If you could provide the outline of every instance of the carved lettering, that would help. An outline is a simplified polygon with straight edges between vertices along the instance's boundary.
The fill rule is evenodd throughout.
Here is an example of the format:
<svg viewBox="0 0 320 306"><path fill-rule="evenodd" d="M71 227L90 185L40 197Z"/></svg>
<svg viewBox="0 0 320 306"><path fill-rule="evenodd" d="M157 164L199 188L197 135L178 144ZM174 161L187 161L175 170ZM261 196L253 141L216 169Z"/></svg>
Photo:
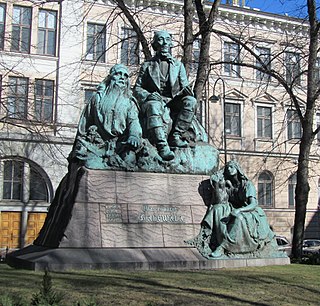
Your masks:
<svg viewBox="0 0 320 306"><path fill-rule="evenodd" d="M142 206L142 211L138 218L138 222L141 223L185 223L183 216L179 215L178 212L179 208L177 207L170 206L166 205L157 206L153 205L147 205L147 204Z"/></svg>
<svg viewBox="0 0 320 306"><path fill-rule="evenodd" d="M122 206L114 204L110 206L106 205L105 208L105 214L107 222L122 222L122 218L121 207Z"/></svg>

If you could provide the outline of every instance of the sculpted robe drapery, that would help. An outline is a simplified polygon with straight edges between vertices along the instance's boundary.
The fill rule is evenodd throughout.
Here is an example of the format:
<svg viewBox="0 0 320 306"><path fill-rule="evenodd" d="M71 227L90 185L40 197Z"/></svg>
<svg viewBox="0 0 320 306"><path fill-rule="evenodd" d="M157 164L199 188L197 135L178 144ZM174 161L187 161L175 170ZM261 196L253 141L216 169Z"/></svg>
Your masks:
<svg viewBox="0 0 320 306"><path fill-rule="evenodd" d="M232 217L230 214L233 209L247 206L250 198L256 199L256 191L252 182L249 180L247 181L243 181L239 188L230 187L227 191L230 199L224 203L213 204L208 210L201 224L211 229L211 243L216 246L220 245L228 252L237 254L254 252L260 249L263 249L265 245L271 242L274 237L274 233L270 229L265 213L258 205L252 211L243 212L237 217Z"/></svg>
<svg viewBox="0 0 320 306"><path fill-rule="evenodd" d="M139 120L139 112L137 106L132 97L132 99L122 96L118 99L113 99L113 101L108 101L106 87L104 83L100 84L96 94L87 105L82 114L79 122L78 131L79 136L83 137L87 134L89 127L93 125L97 126L97 132L105 142L106 141L116 137L124 136L126 138L133 136L140 138L142 133L142 132Z"/></svg>
<svg viewBox="0 0 320 306"><path fill-rule="evenodd" d="M33 244L49 247L58 247L71 217L71 213L73 208L75 197L78 191L79 182L83 173L82 166L85 159L92 159L92 154L96 155L116 157L115 149L118 142L122 146L131 135L140 139L142 132L138 117L139 113L134 100L127 97L122 93L118 99L108 99L106 84L103 81L99 86L97 92L85 108L80 119L77 136L74 147L69 157L69 161L68 172L60 183L50 207L47 217L38 237ZM101 159L101 167L103 164L103 159ZM121 159L119 157L116 162Z"/></svg>

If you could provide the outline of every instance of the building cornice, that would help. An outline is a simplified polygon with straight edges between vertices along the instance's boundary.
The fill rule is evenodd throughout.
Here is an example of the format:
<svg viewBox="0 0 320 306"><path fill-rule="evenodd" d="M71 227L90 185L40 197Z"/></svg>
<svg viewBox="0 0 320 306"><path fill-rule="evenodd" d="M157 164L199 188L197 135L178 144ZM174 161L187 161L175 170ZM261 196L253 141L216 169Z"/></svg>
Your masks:
<svg viewBox="0 0 320 306"><path fill-rule="evenodd" d="M276 31L287 31L304 32L309 28L307 20L289 16L265 12L254 8L234 6L221 4L218 9L220 20L228 20L231 22L242 23L248 25L252 24L252 26L269 29L272 29ZM145 12L150 12L158 14L175 15L178 17L183 17L183 6L184 4L182 0L169 1L165 0L124 0L126 5L131 8L145 8ZM100 0L99 3L111 6L116 6L115 2L111 0ZM212 2L206 1L205 6L206 10L210 10Z"/></svg>
<svg viewBox="0 0 320 306"><path fill-rule="evenodd" d="M262 30L280 32L291 32L304 34L309 28L307 20L291 17L283 15L275 14L264 12L254 9L244 7L240 7L221 5L219 8L219 13L220 21L227 21L240 24L247 26L251 26Z"/></svg>

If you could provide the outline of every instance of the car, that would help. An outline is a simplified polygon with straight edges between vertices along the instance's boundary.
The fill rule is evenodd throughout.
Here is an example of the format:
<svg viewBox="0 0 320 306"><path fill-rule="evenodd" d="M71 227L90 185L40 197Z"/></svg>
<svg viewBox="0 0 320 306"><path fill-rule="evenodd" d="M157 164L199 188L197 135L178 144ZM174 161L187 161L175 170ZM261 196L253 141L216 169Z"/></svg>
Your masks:
<svg viewBox="0 0 320 306"><path fill-rule="evenodd" d="M276 239L278 246L278 250L285 252L289 257L291 254L292 246L288 239L284 236L278 236L277 234Z"/></svg>
<svg viewBox="0 0 320 306"><path fill-rule="evenodd" d="M0 248L0 262L6 261L5 260L6 256L8 252L8 249L4 248Z"/></svg>
<svg viewBox="0 0 320 306"><path fill-rule="evenodd" d="M303 239L302 254L307 256L310 255L316 254L320 254L320 240L318 239L305 239L304 241Z"/></svg>

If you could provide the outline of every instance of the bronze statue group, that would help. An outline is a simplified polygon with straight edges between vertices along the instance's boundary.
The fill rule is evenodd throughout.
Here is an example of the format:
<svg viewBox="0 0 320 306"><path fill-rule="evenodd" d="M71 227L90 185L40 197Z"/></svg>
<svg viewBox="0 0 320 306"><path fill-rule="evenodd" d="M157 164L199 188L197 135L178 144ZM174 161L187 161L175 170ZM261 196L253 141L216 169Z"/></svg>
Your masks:
<svg viewBox="0 0 320 306"><path fill-rule="evenodd" d="M109 76L99 85L96 93L86 107L81 116L73 154L79 159L83 160L85 165L91 168L133 168L137 162L136 154L149 155L153 158L158 158L160 163L171 161L176 157L174 152L175 148L186 148L195 141L205 141L207 135L195 117L197 101L189 85L186 72L183 63L171 56L172 41L171 37L167 31L157 31L153 37L152 46L155 51L155 56L143 63L132 93L130 88L129 71L123 64L117 64L111 68ZM95 142L92 142L92 129L96 134ZM149 159L149 169L153 171L153 166ZM106 144L102 145L101 139ZM148 153L144 152L148 147ZM151 151L154 146L155 152Z"/></svg>
<svg viewBox="0 0 320 306"><path fill-rule="evenodd" d="M171 55L172 39L168 31L156 31L151 45L155 51L155 56L142 64L135 86L131 92L128 68L118 63L112 67L109 74L99 85L95 94L85 108L81 116L73 149L69 157L69 172L60 184L52 204L45 224L35 244L53 247L58 246L68 221L64 216L71 213L73 200L82 166L95 169L104 169L133 171L137 168L153 172L163 172L163 169L176 170L187 173L196 163L204 164L203 169L218 169L218 151L207 143L207 135L195 116L197 101L189 85L184 65ZM212 198L202 222L199 235L185 242L197 248L205 258L219 258L227 256L251 256L255 257L268 256L278 256L274 235L269 226L265 213L258 205L255 188L235 161L230 161L222 169L211 174L211 186ZM194 153L199 148L202 155Z"/></svg>

